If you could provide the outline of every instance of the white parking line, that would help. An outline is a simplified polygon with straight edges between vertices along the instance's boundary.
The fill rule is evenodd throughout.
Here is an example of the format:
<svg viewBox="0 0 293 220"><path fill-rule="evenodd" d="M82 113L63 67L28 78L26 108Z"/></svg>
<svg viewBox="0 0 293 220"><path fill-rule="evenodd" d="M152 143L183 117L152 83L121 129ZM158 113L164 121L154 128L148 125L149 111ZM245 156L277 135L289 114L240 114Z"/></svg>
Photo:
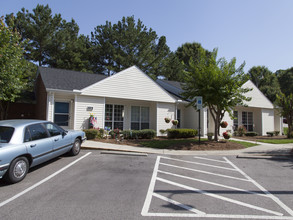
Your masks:
<svg viewBox="0 0 293 220"><path fill-rule="evenodd" d="M187 186L182 184L176 183L172 181L167 180L158 177L157 180L162 182L167 183L171 185L177 186L194 192L199 193L212 197L225 201L239 205L257 210L265 212L279 216L283 216L283 214L278 212L273 211L260 207L256 206L246 203L236 200L228 198L223 196L217 195L213 193L209 193L209 192L192 187Z"/></svg>
<svg viewBox="0 0 293 220"><path fill-rule="evenodd" d="M21 192L12 197L11 198L4 201L0 203L0 209L3 206L16 199L23 195L39 186L47 181L51 179L60 173L72 166L84 158L91 154L91 152L90 152L85 155L72 162L58 171L54 173L42 180L32 186Z"/></svg>
<svg viewBox="0 0 293 220"><path fill-rule="evenodd" d="M209 172L195 169L183 167L178 166L164 163L160 163L161 165L170 166L168 167L173 167L186 170L202 173L212 175L228 178L233 179L244 181L250 182L250 180L236 177L225 175Z"/></svg>
<svg viewBox="0 0 293 220"><path fill-rule="evenodd" d="M222 158L226 161L221 161L228 164L232 166L237 172L243 175L245 179L214 173L168 164L160 162L160 158L168 159L164 157L157 157L157 158L152 177L149 188L143 208L141 214L142 216L163 217L192 217L209 218L238 219L280 219L293 220L293 211L276 197L269 192L246 174L230 161L225 157ZM155 187L156 181L159 181L165 183L191 191L198 193L231 203L264 212L272 215L255 215L223 214L209 214L193 208L192 206L183 204L179 202L166 197L159 194L154 191ZM169 175L176 177L183 178L194 181L197 181L205 183L248 193L258 195L269 198L286 211L292 216L286 216L282 213L233 199L219 195L203 190L192 187L158 177L158 173ZM246 181L252 184L262 191L264 194L251 191L212 182L207 181L161 170L159 170L159 165L162 165L181 169L198 172L219 176L230 178L237 180ZM178 206L194 213L173 213L175 212L167 213L157 213L149 212L151 201L153 196L157 198L170 203ZM220 162L220 161L211 159L205 158L207 160L215 161ZM202 159L204 158L199 157L196 159ZM184 162L191 162L189 161L181 161Z"/></svg>
<svg viewBox="0 0 293 220"><path fill-rule="evenodd" d="M234 171L238 171L237 170L233 168L229 168L218 166L208 164L195 162L182 160L178 159L165 157L161 157L161 158L171 160L182 162L187 163L200 165L205 166L216 168L228 170Z"/></svg>
<svg viewBox="0 0 293 220"><path fill-rule="evenodd" d="M182 178L191 180L200 182L205 183L212 185L219 186L221 187L230 189L238 191L245 192L249 194L253 194L266 197L270 197L268 195L255 192L242 189L221 184L216 183L195 178L190 177L182 175L170 173L171 172L167 172L159 170L157 171L160 173L161 173Z"/></svg>
<svg viewBox="0 0 293 220"><path fill-rule="evenodd" d="M226 163L228 162L219 160L207 158L195 156L192 158L206 160L211 161L224 163L228 164Z"/></svg>
<svg viewBox="0 0 293 220"><path fill-rule="evenodd" d="M293 216L293 210L291 209L283 203L276 197L273 195L263 187L255 181L244 172L241 170L235 165L225 157L223 158L236 169L244 176L249 180L256 186L266 194L280 206L285 210L292 216Z"/></svg>
<svg viewBox="0 0 293 220"><path fill-rule="evenodd" d="M189 211L193 212L197 214L202 214L200 215L207 214L203 212L193 208L187 205L185 205L176 201L163 196L156 193L153 193L153 197L154 196L160 199L161 199L170 203L178 206Z"/></svg>
<svg viewBox="0 0 293 220"><path fill-rule="evenodd" d="M150 205L152 197L152 195L154 190L157 174L159 165L160 157L161 156L158 156L155 164L153 173L149 187L148 191L144 204L141 214L142 216L146 216L149 210Z"/></svg>

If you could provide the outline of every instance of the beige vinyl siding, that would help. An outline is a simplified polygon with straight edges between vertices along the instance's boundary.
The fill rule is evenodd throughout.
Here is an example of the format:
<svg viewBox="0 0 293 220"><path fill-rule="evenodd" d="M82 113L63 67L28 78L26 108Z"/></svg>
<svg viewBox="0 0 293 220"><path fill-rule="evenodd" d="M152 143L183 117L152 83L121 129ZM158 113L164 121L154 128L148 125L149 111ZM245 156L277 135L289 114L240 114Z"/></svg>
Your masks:
<svg viewBox="0 0 293 220"><path fill-rule="evenodd" d="M175 127L170 120L169 124L168 122L167 124L164 119L166 117L172 118L170 119L173 120L175 119L175 104L166 103L162 103L158 102L157 105L157 135L161 135L160 134L159 130L164 129L164 130L172 128L176 128Z"/></svg>
<svg viewBox="0 0 293 220"><path fill-rule="evenodd" d="M274 131L274 110L272 109L262 109L262 135L266 135L266 132L269 132Z"/></svg>
<svg viewBox="0 0 293 220"><path fill-rule="evenodd" d="M78 130L83 129L88 129L89 127L89 118L91 112L97 119L97 122L94 127L104 128L104 102L104 98L102 97L97 97L83 96L77 95L76 100L77 101L76 106L76 114L75 124L76 122L74 129ZM87 108L89 107L93 107L93 111L88 111Z"/></svg>
<svg viewBox="0 0 293 220"><path fill-rule="evenodd" d="M269 109L273 109L274 107L273 105L264 95L249 79L245 84L243 84L242 88L252 88L252 91L250 91L246 93L245 94L246 97L250 97L252 98L251 101L247 102L246 101L243 103L250 107L265 108Z"/></svg>
<svg viewBox="0 0 293 220"><path fill-rule="evenodd" d="M153 101L164 102L175 103L175 99L171 96L148 76L136 67L135 66L127 69L116 74L97 83L82 90L82 95L97 96L113 98L126 99L148 101Z"/></svg>

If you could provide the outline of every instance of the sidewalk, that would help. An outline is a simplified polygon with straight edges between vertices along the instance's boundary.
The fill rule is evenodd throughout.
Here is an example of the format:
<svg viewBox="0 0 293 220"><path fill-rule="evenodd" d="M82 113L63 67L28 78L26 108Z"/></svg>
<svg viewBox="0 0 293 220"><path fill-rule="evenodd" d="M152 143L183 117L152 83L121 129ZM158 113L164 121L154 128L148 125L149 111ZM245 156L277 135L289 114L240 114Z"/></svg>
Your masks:
<svg viewBox="0 0 293 220"><path fill-rule="evenodd" d="M293 144L281 144L279 145L273 144L257 143L260 145L253 147L237 150L215 151L195 151L179 150L159 149L140 147L131 146L127 145L106 143L94 141L87 140L82 144L82 148L87 149L91 149L111 151L133 152L138 153L156 154L175 155L234 155L240 157L250 157L252 158L257 157L272 158L293 156L289 153L293 148Z"/></svg>

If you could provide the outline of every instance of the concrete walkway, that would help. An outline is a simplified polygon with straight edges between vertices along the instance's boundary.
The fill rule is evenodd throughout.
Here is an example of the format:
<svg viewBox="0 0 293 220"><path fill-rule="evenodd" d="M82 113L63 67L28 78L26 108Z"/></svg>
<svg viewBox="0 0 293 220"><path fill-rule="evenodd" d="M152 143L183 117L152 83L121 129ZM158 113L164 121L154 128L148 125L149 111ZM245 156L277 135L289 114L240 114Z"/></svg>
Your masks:
<svg viewBox="0 0 293 220"><path fill-rule="evenodd" d="M274 144L258 143L259 145L253 147L237 150L210 151L198 151L176 150L162 149L158 149L143 147L138 147L120 144L113 144L87 140L82 144L82 148L87 149L92 149L112 151L132 152L152 154L178 155L234 155L240 157L251 157L251 158L255 157L272 158L293 156L289 153L293 148L293 144L279 144L281 145ZM239 141L239 139L233 139Z"/></svg>

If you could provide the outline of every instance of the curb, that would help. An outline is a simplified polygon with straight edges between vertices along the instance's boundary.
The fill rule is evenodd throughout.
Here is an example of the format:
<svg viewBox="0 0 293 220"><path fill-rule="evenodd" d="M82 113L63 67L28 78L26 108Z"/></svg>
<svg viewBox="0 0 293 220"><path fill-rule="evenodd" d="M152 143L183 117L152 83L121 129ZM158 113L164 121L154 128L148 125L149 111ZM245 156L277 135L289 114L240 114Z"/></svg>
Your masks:
<svg viewBox="0 0 293 220"><path fill-rule="evenodd" d="M292 155L288 154L278 155L259 155L255 154L249 155L244 154L240 154L236 156L236 158L240 158L255 159L267 159L284 160L293 160Z"/></svg>
<svg viewBox="0 0 293 220"><path fill-rule="evenodd" d="M155 153L150 152L136 151L131 150L117 149L104 148L94 147L88 147L84 146L80 148L83 148L81 149L92 150L98 150L107 151L111 152L109 151L123 152L127 153L127 152L132 153L136 153L140 154L138 153L145 154L157 154Z"/></svg>
<svg viewBox="0 0 293 220"><path fill-rule="evenodd" d="M109 151L103 151L99 153L102 154L107 154L120 155L135 156L146 156L147 158L148 154L146 153L142 153L130 152L116 151L113 150Z"/></svg>

